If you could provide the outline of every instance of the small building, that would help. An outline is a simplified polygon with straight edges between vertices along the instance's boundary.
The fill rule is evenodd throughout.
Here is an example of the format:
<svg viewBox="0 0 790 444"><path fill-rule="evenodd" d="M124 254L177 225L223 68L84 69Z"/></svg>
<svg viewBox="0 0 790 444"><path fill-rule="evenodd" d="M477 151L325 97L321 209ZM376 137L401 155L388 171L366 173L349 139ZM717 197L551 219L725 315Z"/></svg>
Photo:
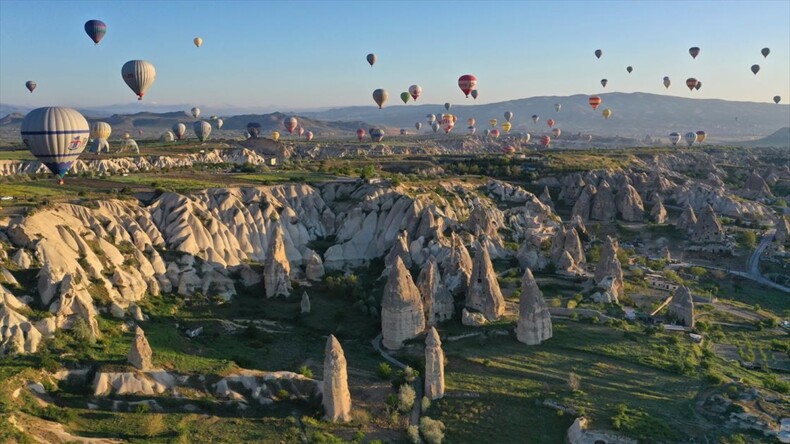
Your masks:
<svg viewBox="0 0 790 444"><path fill-rule="evenodd" d="M660 275L656 274L646 274L644 278L650 287L670 292L674 291L679 288L679 285L671 281Z"/></svg>

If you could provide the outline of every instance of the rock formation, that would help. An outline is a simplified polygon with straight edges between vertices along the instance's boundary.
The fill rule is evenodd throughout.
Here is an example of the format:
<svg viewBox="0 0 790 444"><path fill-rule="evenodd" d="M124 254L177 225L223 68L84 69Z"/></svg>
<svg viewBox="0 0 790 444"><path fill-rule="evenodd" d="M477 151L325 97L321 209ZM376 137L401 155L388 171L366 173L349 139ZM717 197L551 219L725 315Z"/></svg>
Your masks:
<svg viewBox="0 0 790 444"><path fill-rule="evenodd" d="M582 221L588 221L590 218L590 212L593 198L596 194L597 190L595 186L590 184L582 188L581 192L572 209L572 217L579 216Z"/></svg>
<svg viewBox="0 0 790 444"><path fill-rule="evenodd" d="M408 234L405 230L399 233L393 245L384 260L385 264L385 271L384 275L386 275L393 266L396 258L400 258L403 262L407 269L412 267L412 261L409 249Z"/></svg>
<svg viewBox="0 0 790 444"><path fill-rule="evenodd" d="M713 208L708 204L701 214L696 224L692 230L691 237L692 241L701 243L708 242L723 242L725 237L724 231Z"/></svg>
<svg viewBox="0 0 790 444"><path fill-rule="evenodd" d="M290 264L286 255L283 237L283 231L279 223L275 229L274 235L270 242L264 267L264 282L266 297L269 298L281 295L287 297L290 295L291 286L290 281Z"/></svg>
<svg viewBox="0 0 790 444"><path fill-rule="evenodd" d="M611 185L604 179L597 188L597 193L592 197L589 220L612 221L616 218L617 212L617 206L615 202L615 197Z"/></svg>
<svg viewBox="0 0 790 444"><path fill-rule="evenodd" d="M462 325L475 327L480 326L487 324L487 319L483 314L476 312L471 312L464 307L462 310Z"/></svg>
<svg viewBox="0 0 790 444"><path fill-rule="evenodd" d="M421 294L426 321L426 326L432 326L438 323L452 318L454 310L454 300L442 281L441 276L435 259L432 255L421 271L417 282L417 286Z"/></svg>
<svg viewBox="0 0 790 444"><path fill-rule="evenodd" d="M693 329L695 325L694 316L694 304L692 296L688 287L684 286L680 286L675 292L669 305L668 310L669 316L677 320L680 324Z"/></svg>
<svg viewBox="0 0 790 444"><path fill-rule="evenodd" d="M454 231L451 235L451 245L448 254L442 262L441 273L444 278L444 282L447 289L454 295L465 294L468 288L471 277L473 267L473 263L470 255L459 236Z"/></svg>
<svg viewBox="0 0 790 444"><path fill-rule="evenodd" d="M643 221L644 211L644 206L642 200L637 191L632 185L628 184L617 194L616 201L617 209L622 219L631 222Z"/></svg>
<svg viewBox="0 0 790 444"><path fill-rule="evenodd" d="M326 343L323 376L323 391L322 406L323 404L326 419L333 422L347 422L351 420L351 398L348 386L347 373L347 365L343 350L340 344L334 336L330 335Z"/></svg>
<svg viewBox="0 0 790 444"><path fill-rule="evenodd" d="M663 224L667 222L667 212L660 198L659 198L653 206L650 213L650 217L653 222L657 224Z"/></svg>
<svg viewBox="0 0 790 444"><path fill-rule="evenodd" d="M307 293L305 292L304 292L301 299L300 304L300 309L302 314L309 314L311 311L311 304L310 299Z"/></svg>
<svg viewBox="0 0 790 444"><path fill-rule="evenodd" d="M325 273L325 269L322 261L320 256L317 252L313 251L310 255L307 263L305 272L305 276L308 280L315 281L320 281L323 277Z"/></svg>
<svg viewBox="0 0 790 444"><path fill-rule="evenodd" d="M780 245L790 243L790 218L787 216L779 216L776 226L776 231L774 241Z"/></svg>
<svg viewBox="0 0 790 444"><path fill-rule="evenodd" d="M676 228L684 230L692 230L696 226L697 222L697 218L694 210L690 203L687 203L678 219L676 223Z"/></svg>
<svg viewBox="0 0 790 444"><path fill-rule="evenodd" d="M536 345L552 337L552 326L550 314L547 305L530 269L526 269L521 281L521 293L519 303L519 318L516 330L517 339L521 342L530 345Z"/></svg>
<svg viewBox="0 0 790 444"><path fill-rule="evenodd" d="M740 194L744 197L751 199L762 198L771 198L773 195L765 180L755 171L753 171L745 183L743 189Z"/></svg>
<svg viewBox="0 0 790 444"><path fill-rule="evenodd" d="M465 303L466 308L482 313L488 321L494 321L504 314L504 300L487 249L479 247L475 255L473 268Z"/></svg>
<svg viewBox="0 0 790 444"><path fill-rule="evenodd" d="M616 304L623 295L623 275L621 265L617 255L619 247L617 240L611 237L607 236L602 248L601 257L596 269L594 277L595 283L604 290L602 295L606 301Z"/></svg>
<svg viewBox="0 0 790 444"><path fill-rule="evenodd" d="M554 209L554 205L549 191L548 186L545 186L543 191L539 198L540 202Z"/></svg>
<svg viewBox="0 0 790 444"><path fill-rule="evenodd" d="M445 389L444 380L444 354L441 346L442 344L437 330L432 326L426 335L425 344L425 385L424 389L426 397L431 400L439 399L443 397Z"/></svg>
<svg viewBox="0 0 790 444"><path fill-rule="evenodd" d="M582 245L576 229L572 228L566 230L561 224L552 238L552 242L550 252L550 257L558 272L573 274L583 273L586 267L586 259Z"/></svg>
<svg viewBox="0 0 790 444"><path fill-rule="evenodd" d="M152 351L146 338L143 329L136 325L135 331L135 335L132 346L127 358L127 361L137 369L143 371L147 371L153 369L152 360Z"/></svg>
<svg viewBox="0 0 790 444"><path fill-rule="evenodd" d="M0 284L0 356L11 354L35 353L43 337L37 328L24 316L17 311L24 308L26 306Z"/></svg>
<svg viewBox="0 0 790 444"><path fill-rule="evenodd" d="M419 290L414 283L410 274L400 257L396 257L385 286L382 301L382 311L381 315L383 342L384 346L391 350L401 349L403 341L413 338L422 332L425 328L425 316L421 296Z"/></svg>

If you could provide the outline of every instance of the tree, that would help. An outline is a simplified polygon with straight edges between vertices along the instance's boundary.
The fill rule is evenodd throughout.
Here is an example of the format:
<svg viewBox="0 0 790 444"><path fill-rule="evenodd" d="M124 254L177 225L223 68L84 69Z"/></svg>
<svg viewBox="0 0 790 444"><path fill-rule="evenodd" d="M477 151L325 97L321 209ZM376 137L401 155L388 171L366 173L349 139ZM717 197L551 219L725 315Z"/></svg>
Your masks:
<svg viewBox="0 0 790 444"><path fill-rule="evenodd" d="M420 420L420 424L419 429L425 441L429 444L441 444L444 438L444 432L445 426L442 421L432 419L428 417L422 417Z"/></svg>
<svg viewBox="0 0 790 444"><path fill-rule="evenodd" d="M398 397L398 407L400 412L405 413L411 410L414 404L416 396L415 390L408 384L402 384L399 390Z"/></svg>
<svg viewBox="0 0 790 444"><path fill-rule="evenodd" d="M582 378L577 374L573 372L571 372L568 376L568 385L571 390L575 392L579 390L580 389L581 381Z"/></svg>
<svg viewBox="0 0 790 444"><path fill-rule="evenodd" d="M756 235L753 231L749 230L745 230L738 233L738 242L741 247L749 249L754 249L757 243L757 239Z"/></svg>

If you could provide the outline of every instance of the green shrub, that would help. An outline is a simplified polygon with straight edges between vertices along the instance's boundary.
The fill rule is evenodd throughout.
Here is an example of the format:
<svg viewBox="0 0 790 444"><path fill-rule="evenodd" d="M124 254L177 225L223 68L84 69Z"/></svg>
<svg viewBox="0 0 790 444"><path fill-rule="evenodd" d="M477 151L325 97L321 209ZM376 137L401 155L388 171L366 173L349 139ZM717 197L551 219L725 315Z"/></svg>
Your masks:
<svg viewBox="0 0 790 444"><path fill-rule="evenodd" d="M398 396L398 410L403 413L409 412L412 408L414 404L416 397L416 393L414 389L411 385L407 384L400 385Z"/></svg>
<svg viewBox="0 0 790 444"><path fill-rule="evenodd" d="M376 373L380 379L385 380L389 380L392 376L392 369L390 365L384 362L380 362L376 369Z"/></svg>

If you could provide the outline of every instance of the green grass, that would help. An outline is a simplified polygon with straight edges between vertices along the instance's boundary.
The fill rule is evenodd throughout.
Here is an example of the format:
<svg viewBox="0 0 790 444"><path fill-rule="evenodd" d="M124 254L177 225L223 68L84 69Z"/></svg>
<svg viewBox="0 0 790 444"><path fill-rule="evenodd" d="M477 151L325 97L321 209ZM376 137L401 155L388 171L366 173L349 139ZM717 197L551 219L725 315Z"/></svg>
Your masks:
<svg viewBox="0 0 790 444"><path fill-rule="evenodd" d="M0 160L15 160L24 161L35 160L35 158L27 148L22 147L20 148L6 148L0 149Z"/></svg>

